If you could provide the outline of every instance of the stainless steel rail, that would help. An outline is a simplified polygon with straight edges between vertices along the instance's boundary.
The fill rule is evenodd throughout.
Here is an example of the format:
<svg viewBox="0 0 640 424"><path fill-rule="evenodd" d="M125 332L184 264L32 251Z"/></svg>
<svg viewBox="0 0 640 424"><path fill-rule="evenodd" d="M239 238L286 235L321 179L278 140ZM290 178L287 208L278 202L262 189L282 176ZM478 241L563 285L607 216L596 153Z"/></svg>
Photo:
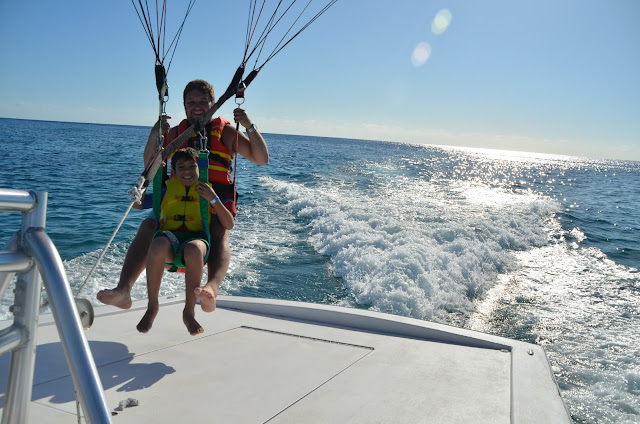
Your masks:
<svg viewBox="0 0 640 424"><path fill-rule="evenodd" d="M0 297L4 293L16 274L15 298L13 308L14 324L0 332L0 354L10 352L11 356L5 402L1 424L28 423L29 406L32 392L41 291L44 284L78 397L88 423L111 423L109 411L100 379L84 333L61 259L53 243L45 232L47 193L20 191L0 188L0 212L21 212L23 216L21 228L0 253Z"/></svg>

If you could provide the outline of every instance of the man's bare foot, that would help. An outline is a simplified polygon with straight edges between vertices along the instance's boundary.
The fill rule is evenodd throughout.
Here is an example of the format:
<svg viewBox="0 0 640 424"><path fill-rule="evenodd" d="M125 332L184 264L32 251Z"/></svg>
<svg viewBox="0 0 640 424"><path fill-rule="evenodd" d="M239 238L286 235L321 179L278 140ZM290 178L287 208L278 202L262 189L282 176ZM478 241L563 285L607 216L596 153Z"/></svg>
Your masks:
<svg viewBox="0 0 640 424"><path fill-rule="evenodd" d="M194 336L203 333L204 331L200 324L196 321L195 316L191 313L186 312L188 311L183 311L183 321L189 333Z"/></svg>
<svg viewBox="0 0 640 424"><path fill-rule="evenodd" d="M147 333L152 327L152 325L159 311L159 307L148 307L145 314L136 327L140 333Z"/></svg>
<svg viewBox="0 0 640 424"><path fill-rule="evenodd" d="M202 289L198 287L194 289L195 296L200 302L201 307L204 312L213 312L216 307L216 294L213 290L209 285L205 285Z"/></svg>
<svg viewBox="0 0 640 424"><path fill-rule="evenodd" d="M132 304L130 293L122 289L114 288L116 289L106 289L99 291L97 295L97 299L101 302L105 304L115 306L122 309L127 309L131 308Z"/></svg>

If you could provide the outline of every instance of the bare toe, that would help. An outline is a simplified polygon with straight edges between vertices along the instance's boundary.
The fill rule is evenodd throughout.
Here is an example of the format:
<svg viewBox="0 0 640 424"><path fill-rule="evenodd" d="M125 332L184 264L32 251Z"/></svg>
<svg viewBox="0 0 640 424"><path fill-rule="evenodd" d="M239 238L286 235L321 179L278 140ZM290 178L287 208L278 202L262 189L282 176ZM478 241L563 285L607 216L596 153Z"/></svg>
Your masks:
<svg viewBox="0 0 640 424"><path fill-rule="evenodd" d="M200 334L204 332L204 330L200 324L198 323L193 315L185 311L183 314L183 321L189 333L194 336Z"/></svg>

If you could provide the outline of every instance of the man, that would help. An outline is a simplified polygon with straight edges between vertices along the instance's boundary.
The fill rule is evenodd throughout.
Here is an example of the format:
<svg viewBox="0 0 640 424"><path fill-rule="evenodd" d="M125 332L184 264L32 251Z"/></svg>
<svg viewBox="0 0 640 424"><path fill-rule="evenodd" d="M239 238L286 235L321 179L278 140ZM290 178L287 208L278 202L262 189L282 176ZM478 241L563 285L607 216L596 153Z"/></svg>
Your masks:
<svg viewBox="0 0 640 424"><path fill-rule="evenodd" d="M228 186L232 160L236 153L259 165L267 165L269 158L268 148L264 139L243 109L238 108L234 109L234 121L246 128L247 136L239 132L223 118L215 118L206 126L207 139L218 147L208 147L212 152L209 157L210 163L210 179L223 181ZM156 228L155 218L147 218L141 224L127 252L117 288L101 290L96 296L100 302L128 310L132 304L130 293L134 283L146 265L146 256ZM205 80L195 80L186 85L183 95L186 118L180 125L169 130L168 115L152 128L144 153L145 164L148 161L156 147L160 125L165 135L165 146L193 123L197 123L215 103L214 88ZM229 233L217 220L212 220L210 228L211 242L211 252L207 261L208 271L208 280L204 287L195 289L195 293L205 313L215 310L217 293L227 272L230 262ZM235 204L231 187L222 203L235 215ZM220 189L216 188L217 192L221 193Z"/></svg>

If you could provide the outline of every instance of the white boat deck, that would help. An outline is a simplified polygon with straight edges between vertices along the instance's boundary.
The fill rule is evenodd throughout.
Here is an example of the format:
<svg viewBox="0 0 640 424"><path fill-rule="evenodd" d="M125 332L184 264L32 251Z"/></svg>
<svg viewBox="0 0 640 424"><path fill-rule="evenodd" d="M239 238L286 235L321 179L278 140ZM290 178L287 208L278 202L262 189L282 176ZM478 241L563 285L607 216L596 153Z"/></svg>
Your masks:
<svg viewBox="0 0 640 424"><path fill-rule="evenodd" d="M537 346L437 324L367 311L293 302L220 296L217 311L208 315L197 309L196 318L206 330L201 336L190 336L182 322L183 298L166 299L149 334L139 334L135 327L145 310L147 302L138 302L127 312L108 306L96 308L94 325L85 332L99 372L108 405L117 415L112 416L112 423L174 423L185 422L254 423L570 423L543 350ZM33 392L29 423L78 423L73 384L56 328L50 315L43 315L40 320ZM4 404L10 354L0 358L0 405ZM116 412L120 402L130 398L140 403Z"/></svg>

